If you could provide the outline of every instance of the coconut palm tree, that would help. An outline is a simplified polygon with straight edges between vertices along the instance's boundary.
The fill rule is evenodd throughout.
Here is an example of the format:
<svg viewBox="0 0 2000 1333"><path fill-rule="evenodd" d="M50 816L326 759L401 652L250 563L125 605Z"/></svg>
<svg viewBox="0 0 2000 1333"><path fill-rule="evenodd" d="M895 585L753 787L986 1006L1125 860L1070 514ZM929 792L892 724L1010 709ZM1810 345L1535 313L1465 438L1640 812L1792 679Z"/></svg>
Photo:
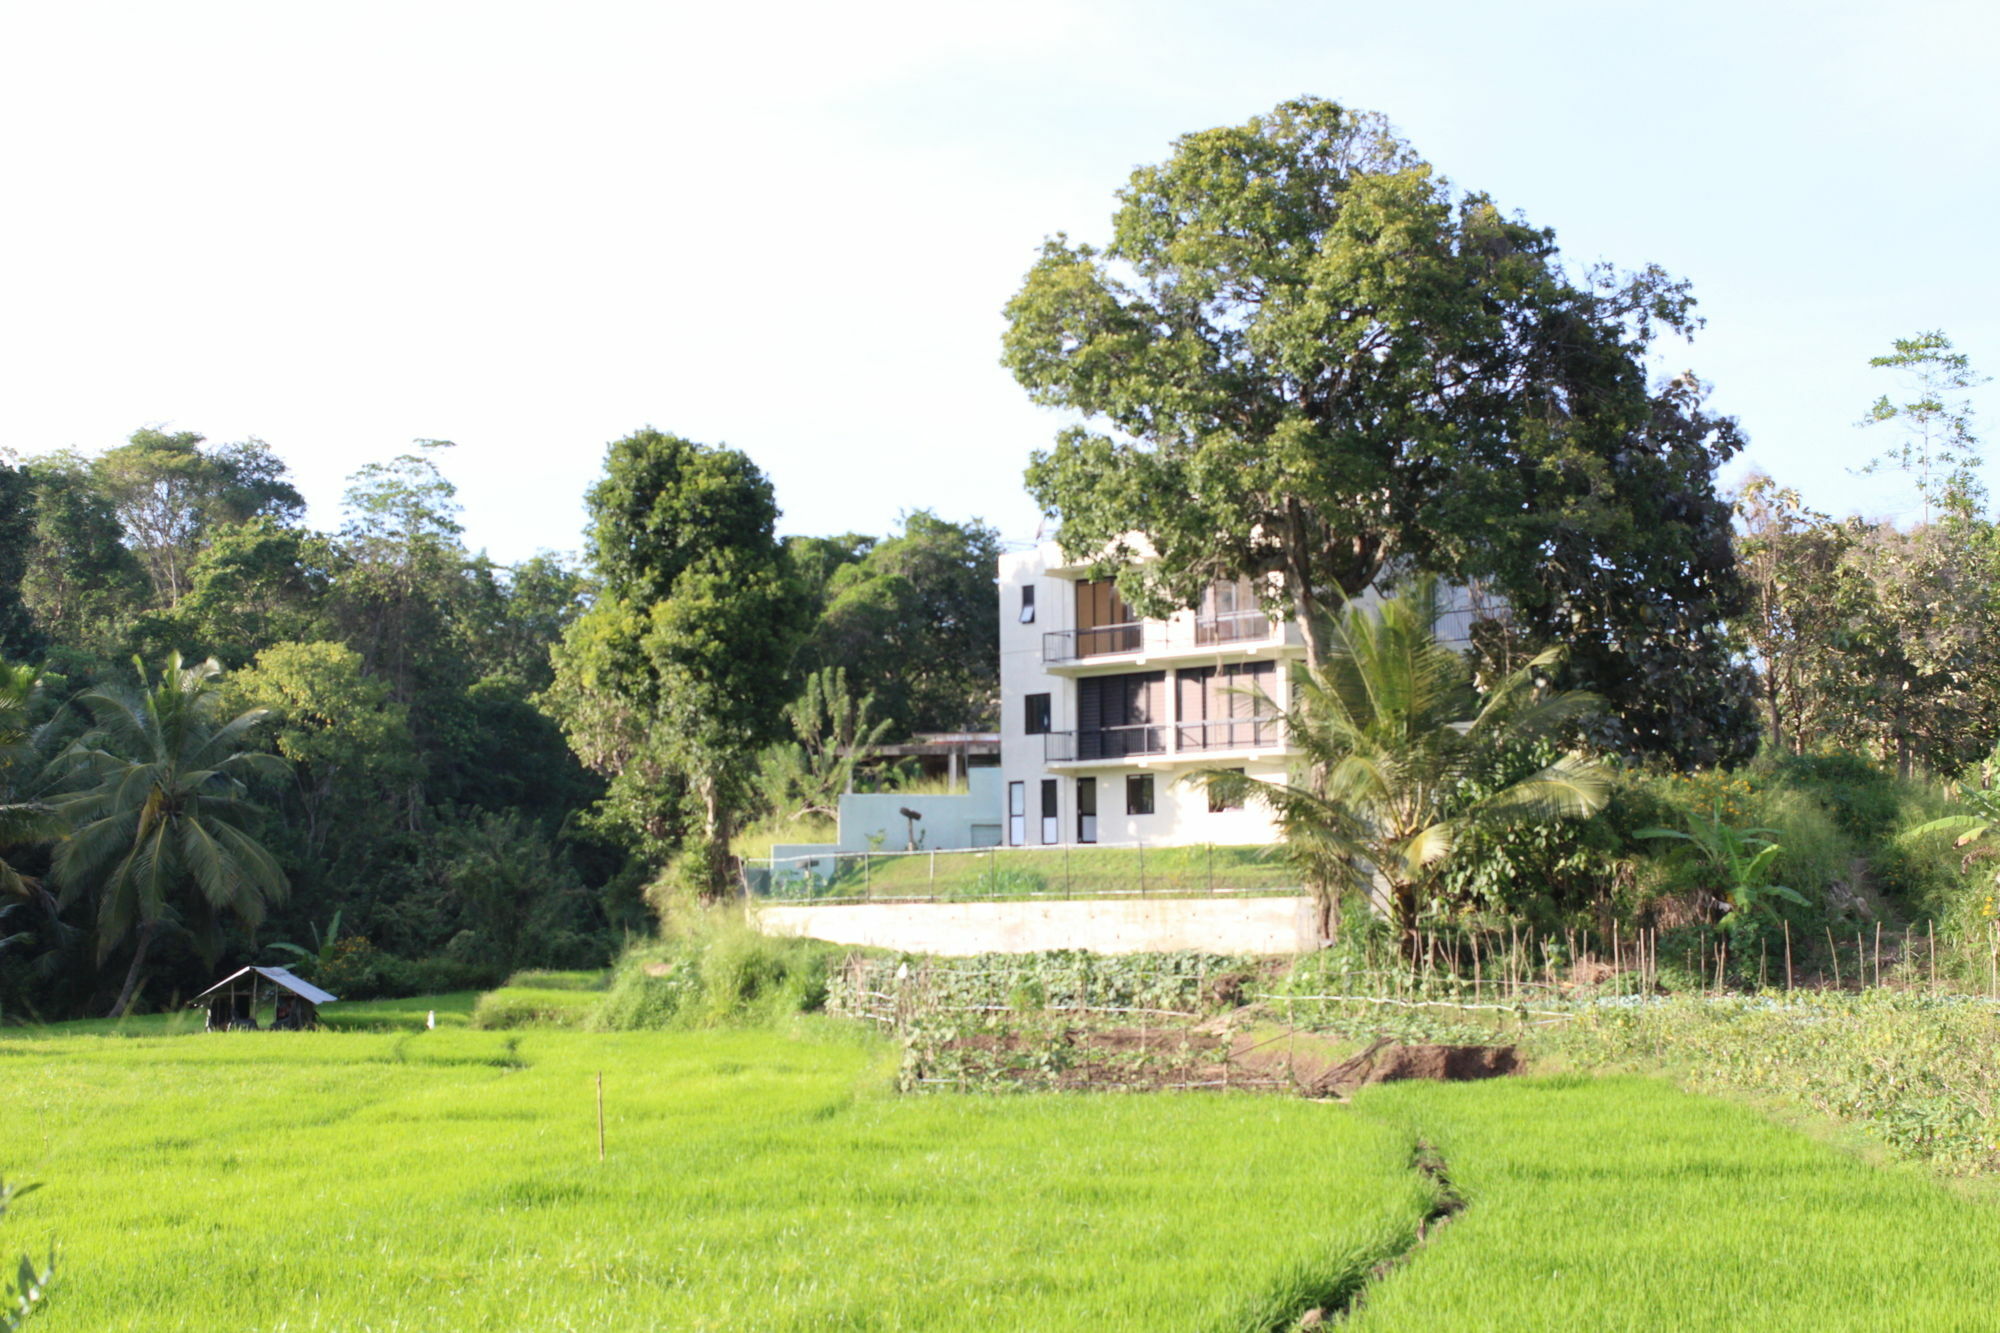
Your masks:
<svg viewBox="0 0 2000 1333"><path fill-rule="evenodd" d="M1286 732L1301 756L1291 782L1269 783L1224 770L1197 775L1217 798L1262 803L1275 814L1289 854L1303 869L1315 896L1322 938L1331 937L1338 901L1349 890L1378 891L1412 961L1417 957L1419 919L1436 900L1449 858L1464 835L1476 825L1501 821L1589 816L1608 799L1609 779L1598 765L1571 754L1514 781L1503 776L1532 743L1556 737L1567 724L1597 707L1593 695L1549 690L1547 679L1560 660L1559 649L1543 652L1480 698L1464 656L1438 641L1438 587L1427 579L1374 608L1351 604L1333 628L1330 651L1316 669L1297 667L1285 716Z"/></svg>
<svg viewBox="0 0 2000 1333"><path fill-rule="evenodd" d="M277 756L242 748L249 734L268 714L257 708L224 721L216 683L222 671L213 659L189 666L175 652L156 683L138 661L139 688L100 687L79 699L95 724L63 757L84 785L56 803L74 831L56 850L51 871L65 905L86 896L93 900L99 964L129 940L134 954L111 1016L123 1016L134 996L149 948L163 927L184 929L211 963L220 947L220 927L225 913L255 929L268 903L282 899L289 887L280 866L250 831L261 811L249 798L248 781L257 775L286 775L287 765Z"/></svg>

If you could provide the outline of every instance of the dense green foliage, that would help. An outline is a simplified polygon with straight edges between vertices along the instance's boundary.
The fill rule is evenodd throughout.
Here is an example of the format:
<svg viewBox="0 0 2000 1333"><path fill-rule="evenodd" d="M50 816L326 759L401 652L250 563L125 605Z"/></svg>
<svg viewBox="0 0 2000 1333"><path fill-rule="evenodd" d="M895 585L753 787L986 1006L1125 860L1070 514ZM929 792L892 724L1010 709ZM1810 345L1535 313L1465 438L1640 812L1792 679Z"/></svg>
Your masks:
<svg viewBox="0 0 2000 1333"><path fill-rule="evenodd" d="M1669 1070L1696 1091L1758 1095L1855 1124L1864 1132L1904 1153L1957 1173L1985 1173L2000 1168L2000 1037L1993 1000L1974 996L1874 990L1858 994L1816 992L1583 1007L1572 1023L1555 1026L1537 1039L1544 1050L1593 1068L1621 1063Z"/></svg>
<svg viewBox="0 0 2000 1333"><path fill-rule="evenodd" d="M1742 758L1754 741L1754 719L1725 632L1743 603L1714 474L1742 443L1732 421L1708 416L1695 381L1650 386L1644 360L1656 330L1695 327L1687 287L1654 269L1620 277L1604 266L1568 271L1550 232L1506 214L1483 194L1458 194L1378 117L1305 97L1246 123L1182 136L1168 162L1133 172L1104 250L1052 238L1009 306L1004 361L1037 401L1088 417L1036 458L1027 478L1071 558L1107 561L1141 613L1194 605L1212 579L1262 578L1272 607L1295 618L1316 661L1340 600L1410 566L1492 586L1531 639L1567 643L1571 679L1607 699L1600 737L1610 747L1691 765ZM1135 533L1159 558L1133 564Z"/></svg>
<svg viewBox="0 0 2000 1333"><path fill-rule="evenodd" d="M26 517L0 536L15 543L25 628L7 641L35 667L9 668L0 762L6 864L17 870L0 893L0 1012L54 1017L125 1002L158 1006L202 987L224 963L285 961L266 942L305 940L338 915L346 939L315 947L303 970L343 960L328 984L368 992L437 980L490 984L521 965L601 963L618 926L636 922L623 849L582 834L572 816L601 790L530 698L548 683L547 651L581 604L581 576L549 556L503 571L461 545L453 489L428 449L356 473L338 532L309 532L281 460L260 442L213 447L194 435L146 431L94 460L66 452L0 470ZM133 653L155 674L163 661L212 662L134 691ZM129 858L110 857L119 830L154 837ZM159 792L164 823L147 811L143 791Z"/></svg>
<svg viewBox="0 0 2000 1333"><path fill-rule="evenodd" d="M1874 754L1906 776L1917 769L1952 777L1991 753L2000 737L2000 540L1978 475L1983 453L1972 427L1970 392L1984 381L1941 332L1895 341L1893 352L1870 363L1900 377L1899 402L1883 393L1863 423L1901 433L1874 467L1905 472L1921 503L1920 520L1907 526L1858 516L1840 520L1807 508L1798 494L1765 476L1751 477L1738 496L1738 557L1754 595L1741 630L1759 660L1761 709L1772 742L1798 753L1833 747Z"/></svg>
<svg viewBox="0 0 2000 1333"><path fill-rule="evenodd" d="M214 447L197 435L145 431L96 459L67 451L0 468L0 648L14 656L0 681L0 1014L49 1016L167 1003L206 984L222 963L289 961L344 996L494 984L520 968L601 966L620 933L652 925L642 887L733 883L725 856L732 821L824 811L856 763L840 746L889 733L872 720L855 733L857 696L880 695L889 732L987 721L997 666L992 529L914 512L893 538L776 539L771 492L745 458L644 431L620 443L593 498L592 573L549 553L504 569L464 547L443 441L354 473L337 531L309 531L281 459L260 441ZM147 862L154 882L137 898L71 831L104 822L136 788L110 772L145 748L100 743L118 704L134 737L152 723L129 695L135 652L151 671L173 657L215 663L199 687L216 724L256 717L228 731L234 760L184 765L199 795L271 863L189 898L165 882L175 865ZM760 785L757 761L789 703L806 730L764 757L779 776ZM74 860L73 884L50 868ZM680 852L680 879L660 873Z"/></svg>
<svg viewBox="0 0 2000 1333"><path fill-rule="evenodd" d="M1451 857L1474 828L1513 822L1553 822L1593 814L1605 804L1609 778L1602 767L1575 754L1537 762L1535 746L1558 741L1597 706L1595 697L1545 688L1561 657L1555 649L1539 654L1478 697L1464 656L1439 642L1436 587L1423 578L1403 594L1374 606L1349 605L1319 659L1293 675L1285 731L1298 752L1293 781L1251 781L1239 770L1205 772L1208 790L1233 801L1253 800L1268 807L1317 900L1321 939L1331 939L1343 897L1378 893L1412 960L1418 956L1417 936L1424 915L1437 909Z"/></svg>
<svg viewBox="0 0 2000 1333"><path fill-rule="evenodd" d="M212 969L221 949L223 922L230 917L254 932L271 904L285 898L290 886L279 863L255 835L263 810L249 798L254 783L287 777L284 761L246 747L264 714L254 709L226 719L214 681L222 673L213 659L190 666L171 653L156 684L140 669L140 690L100 687L79 700L95 725L63 754L59 763L77 776L73 790L54 805L70 831L55 847L50 876L62 888L62 903L88 902L99 962L131 941L134 957L110 1016L126 1013L152 941L164 926L178 927Z"/></svg>
<svg viewBox="0 0 2000 1333"><path fill-rule="evenodd" d="M977 520L954 524L925 509L905 514L900 534L835 550L823 539L792 541L795 563L819 609L799 656L803 670L842 668L857 691L871 696L891 735L990 729L998 726L998 601L992 587L1000 547L998 532Z"/></svg>
<svg viewBox="0 0 2000 1333"><path fill-rule="evenodd" d="M658 855L683 843L677 885L714 899L730 889L729 844L750 803L755 754L778 737L805 606L786 549L774 533L778 513L770 483L745 455L645 429L610 445L605 474L588 495L597 599L567 632L554 657L555 678L545 697L579 757L608 781L606 808L620 830Z"/></svg>
<svg viewBox="0 0 2000 1333"><path fill-rule="evenodd" d="M845 949L818 941L765 935L731 912L716 912L674 922L656 943L629 947L616 963L605 998L585 1022L598 1030L677 1029L776 1025L825 1007L829 968Z"/></svg>

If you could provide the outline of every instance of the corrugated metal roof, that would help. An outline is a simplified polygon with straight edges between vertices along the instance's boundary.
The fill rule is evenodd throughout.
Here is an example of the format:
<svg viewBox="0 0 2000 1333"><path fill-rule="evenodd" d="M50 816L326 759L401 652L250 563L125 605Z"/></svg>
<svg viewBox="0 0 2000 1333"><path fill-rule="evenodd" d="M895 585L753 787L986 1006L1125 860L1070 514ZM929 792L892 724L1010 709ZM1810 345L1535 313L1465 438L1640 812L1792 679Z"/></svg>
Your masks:
<svg viewBox="0 0 2000 1333"><path fill-rule="evenodd" d="M284 968L251 966L243 968L214 984L194 998L194 1003L204 999L249 973L254 973L288 990L315 1005L335 1002L337 997L301 980Z"/></svg>

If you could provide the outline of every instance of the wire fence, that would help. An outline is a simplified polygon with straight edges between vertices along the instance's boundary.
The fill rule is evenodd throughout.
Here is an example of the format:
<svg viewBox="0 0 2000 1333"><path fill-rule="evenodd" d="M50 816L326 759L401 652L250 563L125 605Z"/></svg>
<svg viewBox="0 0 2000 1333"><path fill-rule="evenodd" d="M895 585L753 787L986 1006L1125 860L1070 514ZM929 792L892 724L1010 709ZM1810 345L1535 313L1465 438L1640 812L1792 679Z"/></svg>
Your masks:
<svg viewBox="0 0 2000 1333"><path fill-rule="evenodd" d="M836 852L747 860L744 869L745 884L753 897L772 902L842 903L1177 897L1290 896L1304 893L1297 872L1274 846L1180 845L1133 843L936 850Z"/></svg>

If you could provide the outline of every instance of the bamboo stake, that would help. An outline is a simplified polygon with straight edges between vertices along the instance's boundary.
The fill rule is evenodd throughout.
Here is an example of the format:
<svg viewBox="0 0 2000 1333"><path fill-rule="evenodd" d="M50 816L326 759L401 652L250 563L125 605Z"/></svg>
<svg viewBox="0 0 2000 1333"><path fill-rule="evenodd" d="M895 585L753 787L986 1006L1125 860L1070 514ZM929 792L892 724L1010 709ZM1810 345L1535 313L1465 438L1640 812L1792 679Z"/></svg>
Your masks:
<svg viewBox="0 0 2000 1333"><path fill-rule="evenodd" d="M1875 924L1874 959L1875 985L1878 989L1882 986L1881 959L1882 925L1879 919Z"/></svg>
<svg viewBox="0 0 2000 1333"><path fill-rule="evenodd" d="M1792 946L1788 920L1783 923L1785 946L1786 987L1788 994L1793 990L1794 980Z"/></svg>
<svg viewBox="0 0 2000 1333"><path fill-rule="evenodd" d="M1826 929L1833 969L1836 989L1841 988L1840 973L1838 963L1837 949L1829 925Z"/></svg>

